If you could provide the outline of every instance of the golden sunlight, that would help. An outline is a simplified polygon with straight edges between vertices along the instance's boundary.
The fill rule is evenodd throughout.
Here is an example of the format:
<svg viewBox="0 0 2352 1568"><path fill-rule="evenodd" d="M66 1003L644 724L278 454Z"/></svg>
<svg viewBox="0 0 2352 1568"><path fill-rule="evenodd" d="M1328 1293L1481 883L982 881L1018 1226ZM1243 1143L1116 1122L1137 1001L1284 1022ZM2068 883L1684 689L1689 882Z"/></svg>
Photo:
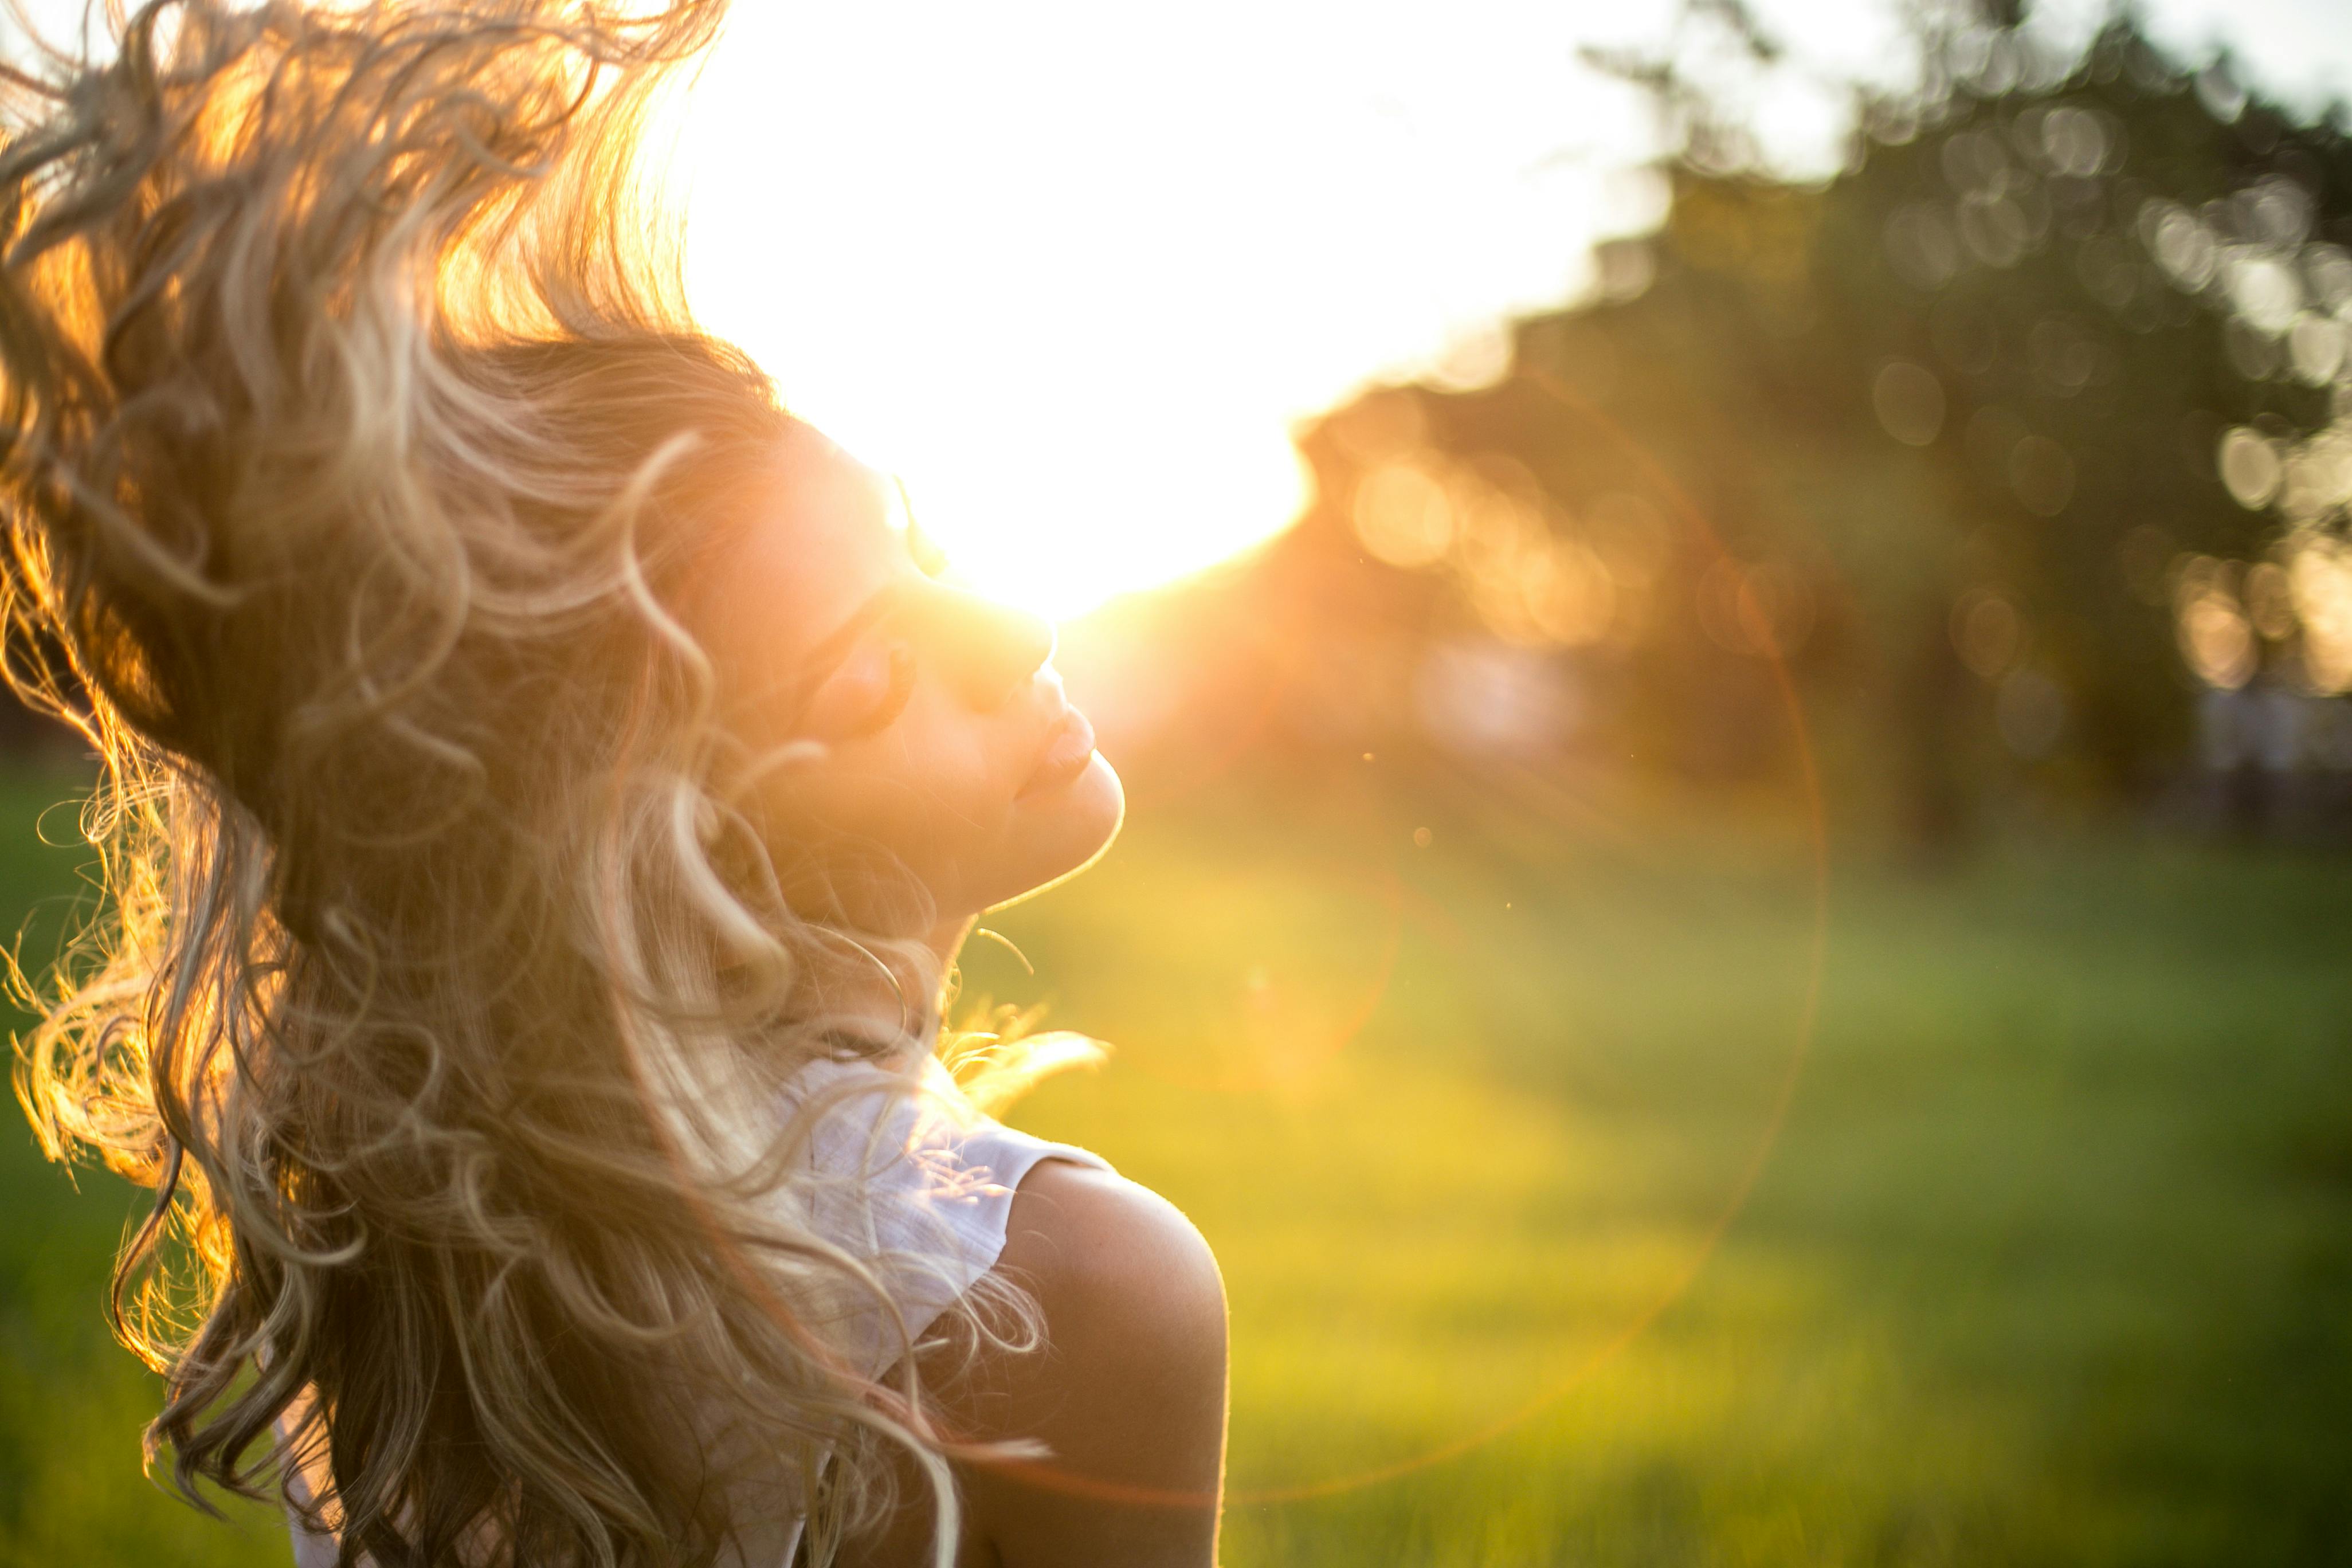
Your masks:
<svg viewBox="0 0 2352 1568"><path fill-rule="evenodd" d="M1506 368L1496 321L1587 287L1589 241L1656 221L1656 179L1606 172L1643 150L1618 144L1633 117L1609 89L1558 90L1578 25L1517 4L1493 5L1434 33L1316 3L1268 9L1234 4L1189 12L1181 29L1145 11L1084 5L745 7L691 94L677 167L691 182L689 286L705 323L744 345L776 376L789 405L852 450L904 479L921 521L964 576L990 593L1060 617L1199 570L1283 530L1307 500L1291 429L1374 376L1417 374L1469 385ZM1559 149L1607 143L1608 158L1560 158Z"/></svg>
<svg viewBox="0 0 2352 1568"><path fill-rule="evenodd" d="M697 296L706 321L747 346L777 374L792 407L855 453L903 479L921 523L964 577L987 593L1060 618L1076 615L1121 592L1160 584L1233 554L1286 527L1306 497L1282 408L1235 392L1226 384L1247 369L1213 364L1170 365L1143 385L1044 341L1028 323L971 321L939 366L888 352L878 333L872 353L845 354L801 371L755 248L734 248L697 268ZM981 258L959 286L1003 298L1020 290L1016 258Z"/></svg>
<svg viewBox="0 0 2352 1568"><path fill-rule="evenodd" d="M869 353L826 353L796 342L774 292L765 245L731 246L696 266L696 298L705 321L746 346L777 374L791 406L855 453L903 479L922 525L964 577L990 595L1062 618L1080 614L1118 594L1165 583L1231 555L1284 528L1300 510L1306 492L1282 405L1231 384L1250 373L1246 365L1162 363L1150 382L1044 337L1054 323L973 317L951 338L923 331L940 360L893 352L887 331L875 332ZM1028 284L1019 255L977 256L955 289L985 299L1014 300ZM700 227L731 226L734 213Z"/></svg>

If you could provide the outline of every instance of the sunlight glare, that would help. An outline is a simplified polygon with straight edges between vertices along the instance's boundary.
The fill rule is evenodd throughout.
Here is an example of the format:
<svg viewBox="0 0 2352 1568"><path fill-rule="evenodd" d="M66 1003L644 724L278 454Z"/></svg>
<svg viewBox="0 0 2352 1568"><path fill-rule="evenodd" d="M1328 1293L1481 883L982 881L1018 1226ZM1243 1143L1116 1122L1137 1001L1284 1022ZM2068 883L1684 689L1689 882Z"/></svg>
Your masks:
<svg viewBox="0 0 2352 1568"><path fill-rule="evenodd" d="M691 181L689 285L703 321L742 344L776 376L788 405L856 454L903 477L921 521L962 574L987 591L1058 616L1197 571L1283 530L1308 500L1291 430L1373 378L1431 372L1475 384L1508 367L1491 347L1506 313L1553 304L1587 280L1586 247L1612 207L1607 170L1624 161L1630 98L1577 79L1572 47L1592 31L1511 3L1474 5L1438 26L1409 10L1217 1L1180 13L1046 3L975 9L891 0L862 7L744 6L693 91L678 164Z"/></svg>

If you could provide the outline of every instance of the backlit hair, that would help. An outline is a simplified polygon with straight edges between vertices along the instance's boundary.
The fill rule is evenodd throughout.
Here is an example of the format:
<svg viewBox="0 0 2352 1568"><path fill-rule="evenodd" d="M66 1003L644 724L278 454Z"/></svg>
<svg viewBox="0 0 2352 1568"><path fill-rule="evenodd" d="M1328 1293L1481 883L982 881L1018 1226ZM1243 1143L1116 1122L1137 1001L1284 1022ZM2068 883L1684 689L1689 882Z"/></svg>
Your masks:
<svg viewBox="0 0 2352 1568"><path fill-rule="evenodd" d="M789 1218L799 1145L760 1112L796 1065L842 1044L828 978L879 964L910 1004L905 1051L929 1038L940 975L920 946L796 914L780 890L794 875L748 821L739 781L773 760L738 755L713 716L713 670L673 613L687 577L772 483L789 419L756 366L693 327L635 157L662 84L710 42L722 6L706 3L155 0L120 22L103 63L57 54L11 82L15 113L0 157L0 408L9 677L21 694L79 724L102 764L84 828L101 857L106 903L45 991L46 1021L19 1047L18 1089L52 1158L90 1152L158 1197L117 1268L118 1324L168 1381L149 1442L184 1488L278 1494L342 1536L344 1563L648 1565L709 1562L730 1537L723 1453L777 1455L797 1474L815 1560L884 1507L893 1445L919 1458L940 1500L939 1562L953 1552L954 1499L913 1374L886 1388L859 1370L842 1326L882 1301L872 1273ZM332 1479L313 1499L275 1458L278 1422Z"/></svg>

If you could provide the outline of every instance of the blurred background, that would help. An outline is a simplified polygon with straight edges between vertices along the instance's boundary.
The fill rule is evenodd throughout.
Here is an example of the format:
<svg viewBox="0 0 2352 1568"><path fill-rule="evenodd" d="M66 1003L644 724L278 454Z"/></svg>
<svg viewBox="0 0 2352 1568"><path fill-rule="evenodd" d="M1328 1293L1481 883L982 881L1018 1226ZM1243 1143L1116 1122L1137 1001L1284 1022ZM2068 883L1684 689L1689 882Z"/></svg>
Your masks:
<svg viewBox="0 0 2352 1568"><path fill-rule="evenodd" d="M1108 1068L1044 1086L1010 1119L1094 1148L1192 1213L1223 1260L1234 1314L1232 1564L2319 1563L2352 1560L2352 17L2334 4L2013 6L1958 0L1390 7L1284 2L1183 8L748 7L676 127L702 309L767 363L796 408L908 480L919 520L973 582L1063 617L1060 664L1130 787L1126 835L1084 879L992 918L965 959L964 1006L1015 1008L1112 1043ZM0 1148L0 1564L283 1562L274 1521L203 1521L141 1479L136 1441L154 1391L103 1329L103 1271L131 1201L110 1179L42 1167L21 1127ZM33 954L79 887L70 751L18 721L0 785L0 899Z"/></svg>

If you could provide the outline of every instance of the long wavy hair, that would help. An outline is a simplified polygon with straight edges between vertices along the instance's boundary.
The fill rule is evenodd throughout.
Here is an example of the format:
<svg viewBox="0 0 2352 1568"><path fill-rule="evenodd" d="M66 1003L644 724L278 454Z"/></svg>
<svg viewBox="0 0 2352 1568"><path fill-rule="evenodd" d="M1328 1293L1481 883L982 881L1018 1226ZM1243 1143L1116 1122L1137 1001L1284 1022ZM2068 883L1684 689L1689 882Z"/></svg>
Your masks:
<svg viewBox="0 0 2352 1568"><path fill-rule="evenodd" d="M693 326L638 150L665 84L715 36L719 0L342 0L335 5L155 0L117 21L102 60L54 51L7 75L11 121L0 147L0 585L12 685L85 733L102 765L84 828L101 858L105 901L41 992L46 1020L19 1045L17 1089L52 1158L92 1154L157 1195L117 1266L117 1325L167 1381L148 1444L184 1491L278 1495L355 1564L656 1564L710 1563L738 1536L722 1453L782 1458L816 1558L886 1506L893 1445L915 1454L939 1498L942 1564L956 1532L944 1451L911 1373L885 1387L858 1364L845 1324L888 1305L870 1270L793 1216L806 1163L772 1110L795 1066L842 1046L843 976L878 965L910 1005L905 1036L856 1048L919 1048L936 1026L937 962L917 943L797 911L781 890L801 876L751 822L743 781L779 759L741 755L715 717L713 672L674 606L777 472L788 416L758 368Z"/></svg>

